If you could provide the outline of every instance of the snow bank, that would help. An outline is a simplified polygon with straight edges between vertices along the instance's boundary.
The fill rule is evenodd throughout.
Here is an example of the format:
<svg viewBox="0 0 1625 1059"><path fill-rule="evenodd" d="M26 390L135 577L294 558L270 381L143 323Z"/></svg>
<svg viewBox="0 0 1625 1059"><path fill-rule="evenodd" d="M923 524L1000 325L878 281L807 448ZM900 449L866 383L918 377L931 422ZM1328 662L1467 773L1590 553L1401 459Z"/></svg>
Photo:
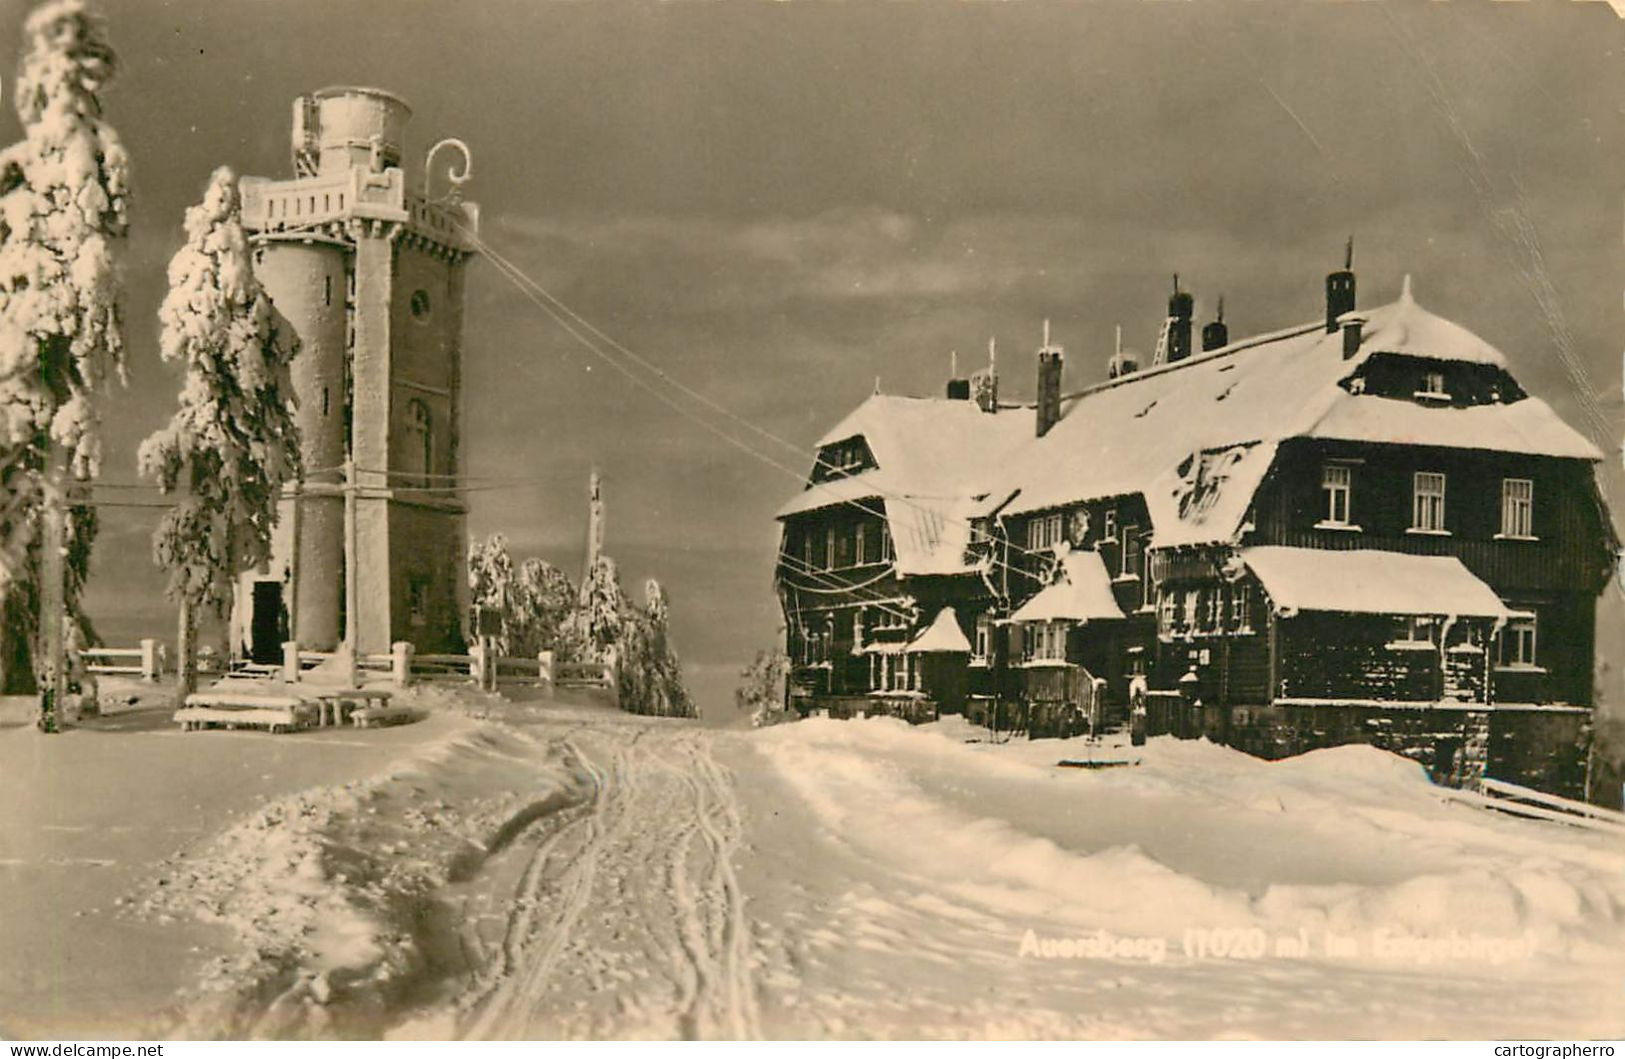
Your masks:
<svg viewBox="0 0 1625 1059"><path fill-rule="evenodd" d="M1412 761L1368 747L1343 746L1271 763L1202 741L1152 740L1138 766L1095 772L1055 768L1058 759L1086 755L1080 740L967 744L977 731L956 718L918 729L891 718L844 722L818 719L754 733L754 746L816 814L829 839L904 881L917 880L1018 932L1030 926L1181 939L1188 930L1255 928L1268 938L1307 937L1311 956L1410 970L1427 963L1503 963L1496 973L1573 974L1579 965L1620 964L1625 945L1625 852L1603 837L1555 825L1512 819L1448 802ZM1233 883L1235 860L1271 865L1280 873L1255 890ZM1327 946L1333 934L1352 946L1338 953ZM1313 870L1294 870L1294 856L1316 863ZM1305 883L1315 873L1342 881ZM1135 821L1144 833L1126 832L1123 820Z"/></svg>
<svg viewBox="0 0 1625 1059"><path fill-rule="evenodd" d="M216 836L201 850L183 851L164 862L162 873L133 909L160 919L189 915L228 926L239 938L234 954L215 960L188 1001L179 1034L231 1037L377 1036L393 1004L430 969L424 948L435 943L434 893L503 840L507 822L552 803L567 804L579 785L573 764L517 730L495 723L465 723L440 742L424 747L376 776L280 798Z"/></svg>

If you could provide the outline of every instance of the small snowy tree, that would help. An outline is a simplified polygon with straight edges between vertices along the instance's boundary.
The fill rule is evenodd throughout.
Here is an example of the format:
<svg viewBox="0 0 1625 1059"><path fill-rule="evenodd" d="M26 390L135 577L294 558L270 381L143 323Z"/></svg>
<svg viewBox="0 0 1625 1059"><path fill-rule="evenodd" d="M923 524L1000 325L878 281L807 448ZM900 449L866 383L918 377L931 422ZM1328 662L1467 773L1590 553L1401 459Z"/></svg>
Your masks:
<svg viewBox="0 0 1625 1059"><path fill-rule="evenodd" d="M567 576L550 564L538 558L528 558L520 565L517 575L516 593L520 622L515 638L515 653L528 658L544 650L553 650L558 661L571 661L580 653L574 638L573 614L577 591Z"/></svg>
<svg viewBox="0 0 1625 1059"><path fill-rule="evenodd" d="M477 630L494 638L496 650L502 655L532 657L544 650L554 650L558 661L570 661L580 653L575 637L576 589L564 574L540 558L530 558L515 566L504 535L497 533L484 542L471 542L469 558L470 595L475 628L483 614L489 627Z"/></svg>
<svg viewBox="0 0 1625 1059"><path fill-rule="evenodd" d="M242 224L237 179L228 167L214 171L201 204L188 209L185 219L187 242L168 265L169 291L159 310L161 357L186 368L178 409L169 423L146 440L138 453L141 472L156 479L163 493L182 492L154 533L154 557L169 574L168 594L179 604L181 696L195 683L195 621L203 607L222 615L230 604L238 576L268 559L283 484L300 473L300 455L289 367L297 342L278 328L271 302L257 279Z"/></svg>
<svg viewBox="0 0 1625 1059"><path fill-rule="evenodd" d="M749 717L753 727L761 727L770 722L772 715L783 710L786 684L790 669L789 657L781 650L775 648L759 650L753 661L741 671L742 682L735 692L736 707Z"/></svg>
<svg viewBox="0 0 1625 1059"><path fill-rule="evenodd" d="M627 618L622 634L622 645L616 660L621 707L632 712L662 716L693 717L696 711L682 678L681 666L669 639L669 604L660 582L650 579L645 586L646 607Z"/></svg>
<svg viewBox="0 0 1625 1059"><path fill-rule="evenodd" d="M102 120L99 93L115 72L116 60L100 23L81 0L52 0L35 8L24 23L24 49L13 96L25 139L0 152L0 473L7 499L0 513L0 592L6 596L5 635L22 638L28 647L0 652L10 662L5 682L16 687L18 662L42 630L46 643L85 640L84 629L42 629L37 619L42 608L78 623L78 600L96 527L95 515L83 507L67 515L67 478L88 479L99 469L98 402L110 377L123 378L123 345L114 249L127 232L127 156L114 130ZM45 684L40 720L43 728L55 728L57 673L47 671L53 660L33 654L31 667ZM55 548L42 547L45 538L62 542L65 564Z"/></svg>
<svg viewBox="0 0 1625 1059"><path fill-rule="evenodd" d="M599 661L611 661L617 654L622 642L630 608L620 582L615 560L600 554L595 559L580 589L575 618L576 633L586 656Z"/></svg>

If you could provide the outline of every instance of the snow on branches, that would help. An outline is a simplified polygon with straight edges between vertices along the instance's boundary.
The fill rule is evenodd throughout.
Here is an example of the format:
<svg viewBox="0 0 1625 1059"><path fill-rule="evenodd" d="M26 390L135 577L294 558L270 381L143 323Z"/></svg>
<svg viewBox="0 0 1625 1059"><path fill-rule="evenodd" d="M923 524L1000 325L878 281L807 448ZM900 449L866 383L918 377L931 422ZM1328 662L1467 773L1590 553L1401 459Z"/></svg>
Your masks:
<svg viewBox="0 0 1625 1059"><path fill-rule="evenodd" d="M627 599L613 558L598 555L578 593L564 574L540 559L527 559L516 567L504 536L497 534L485 541L470 544L469 579L476 632L493 638L499 655L528 658L543 650L553 650L557 661L596 661L615 667L621 707L633 712L671 716L694 716L694 708L682 680L681 667L669 638L669 603L660 584L650 579L645 585L645 606L637 607Z"/></svg>
<svg viewBox="0 0 1625 1059"><path fill-rule="evenodd" d="M256 276L242 223L237 179L228 167L214 171L201 204L188 209L185 219L187 242L172 258L168 271L169 291L160 308L160 354L166 362L183 364L186 372L176 412L168 424L143 442L138 456L142 474L155 478L163 492L182 491L175 507L167 513L154 535L155 559L170 572L170 597L225 612L236 576L268 559L281 489L301 471L289 365L298 345L295 336L279 328L276 313Z"/></svg>
<svg viewBox="0 0 1625 1059"><path fill-rule="evenodd" d="M25 49L15 87L15 104L26 138L0 152L0 407L0 439L10 448L38 446L43 439L69 447L76 477L93 475L99 456L94 402L110 376L123 377L123 344L114 246L128 229L128 159L116 133L102 119L98 94L117 66L99 21L88 13L82 0L55 0L37 7L24 24Z"/></svg>

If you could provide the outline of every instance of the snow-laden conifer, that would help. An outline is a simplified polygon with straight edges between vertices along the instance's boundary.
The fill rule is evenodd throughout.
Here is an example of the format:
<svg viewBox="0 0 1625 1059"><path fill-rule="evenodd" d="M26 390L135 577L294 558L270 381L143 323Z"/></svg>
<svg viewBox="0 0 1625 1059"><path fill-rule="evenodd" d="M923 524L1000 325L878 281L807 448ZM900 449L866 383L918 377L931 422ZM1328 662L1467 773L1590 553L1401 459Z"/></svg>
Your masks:
<svg viewBox="0 0 1625 1059"><path fill-rule="evenodd" d="M143 442L138 456L142 473L155 478L164 493L178 493L174 507L165 515L154 535L154 558L169 574L168 593L181 605L183 634L202 607L222 614L229 605L238 575L267 561L282 488L299 473L300 457L289 365L297 346L295 337L280 326L272 304L255 275L252 256L242 225L237 179L229 168L213 173L201 204L186 211L186 244L172 257L168 272L169 291L159 310L161 357L186 369L178 408L168 424Z"/></svg>
<svg viewBox="0 0 1625 1059"><path fill-rule="evenodd" d="M81 0L52 0L35 8L24 24L24 50L12 96L25 138L0 152L0 487L0 593L5 596L4 690L23 690L46 660L30 658L50 564L39 549L48 500L60 513L65 480L91 478L99 464L98 402L110 378L123 378L123 341L115 251L128 230L127 157L116 133L102 118L100 94L117 66L102 26ZM59 586L75 628L64 634L71 643L88 638L77 605L97 524L93 510L81 506L62 519L67 568Z"/></svg>

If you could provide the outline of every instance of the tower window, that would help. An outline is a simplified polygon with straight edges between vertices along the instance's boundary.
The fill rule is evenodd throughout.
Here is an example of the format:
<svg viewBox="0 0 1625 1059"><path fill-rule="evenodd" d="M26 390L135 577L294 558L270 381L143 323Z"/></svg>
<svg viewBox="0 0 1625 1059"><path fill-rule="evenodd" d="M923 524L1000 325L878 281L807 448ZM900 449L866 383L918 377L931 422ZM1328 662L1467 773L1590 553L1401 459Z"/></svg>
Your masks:
<svg viewBox="0 0 1625 1059"><path fill-rule="evenodd" d="M414 399L408 403L409 427L411 438L408 453L417 459L422 476L422 485L426 488L430 485L433 472L433 426L430 410L424 402Z"/></svg>
<svg viewBox="0 0 1625 1059"><path fill-rule="evenodd" d="M427 291L419 288L410 297L410 310L413 317L420 322L428 321L432 311L431 299Z"/></svg>
<svg viewBox="0 0 1625 1059"><path fill-rule="evenodd" d="M324 305L331 306L332 302L333 284L331 274L324 276Z"/></svg>

